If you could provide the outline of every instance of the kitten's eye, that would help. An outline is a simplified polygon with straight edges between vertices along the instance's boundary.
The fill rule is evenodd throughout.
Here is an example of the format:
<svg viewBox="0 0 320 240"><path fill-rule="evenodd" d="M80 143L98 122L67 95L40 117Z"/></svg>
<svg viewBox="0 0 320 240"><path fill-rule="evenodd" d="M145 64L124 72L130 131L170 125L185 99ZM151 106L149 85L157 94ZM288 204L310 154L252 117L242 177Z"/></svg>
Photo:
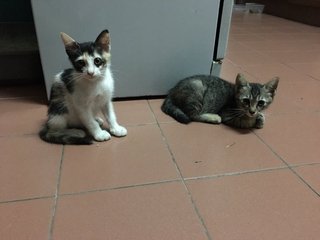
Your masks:
<svg viewBox="0 0 320 240"><path fill-rule="evenodd" d="M76 64L81 67L85 66L85 61L83 60L78 60L77 59Z"/></svg>
<svg viewBox="0 0 320 240"><path fill-rule="evenodd" d="M261 100L258 101L258 106L261 107L263 107L265 105L265 101Z"/></svg>
<svg viewBox="0 0 320 240"><path fill-rule="evenodd" d="M250 102L249 98L246 98L242 99L243 104L247 106L251 105L250 104Z"/></svg>
<svg viewBox="0 0 320 240"><path fill-rule="evenodd" d="M97 58L94 59L94 63L98 68L102 63L102 59L97 57Z"/></svg>

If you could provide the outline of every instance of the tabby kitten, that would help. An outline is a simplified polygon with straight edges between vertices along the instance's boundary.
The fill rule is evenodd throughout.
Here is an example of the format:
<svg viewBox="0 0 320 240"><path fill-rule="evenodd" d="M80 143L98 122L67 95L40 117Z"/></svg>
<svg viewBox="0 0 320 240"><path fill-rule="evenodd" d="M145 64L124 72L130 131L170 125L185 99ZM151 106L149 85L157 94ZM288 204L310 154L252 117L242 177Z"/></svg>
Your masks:
<svg viewBox="0 0 320 240"><path fill-rule="evenodd" d="M127 130L118 124L115 115L112 102L112 98L114 87L114 82L110 67L110 38L108 30L103 30L94 42L78 43L65 33L61 33L61 37L65 47L66 52L73 67L65 70L56 75L54 82L51 89L51 93L48 110L48 118L46 123L39 134L44 141L61 144L91 144L93 139L97 141L105 141L111 138L111 134L119 137L127 135ZM102 130L103 120L97 116L101 111L106 119L110 131Z"/></svg>
<svg viewBox="0 0 320 240"><path fill-rule="evenodd" d="M226 81L218 77L213 76L201 75L194 76L181 80L174 88L170 90L168 95L162 105L162 111L171 116L178 121L185 124L194 121L217 124L222 123L239 128L261 128L264 126L265 118L262 112L271 104L275 95L279 80L278 76L272 79L272 80L263 85L258 83L249 83L242 74L238 74L236 78L235 84Z"/></svg>

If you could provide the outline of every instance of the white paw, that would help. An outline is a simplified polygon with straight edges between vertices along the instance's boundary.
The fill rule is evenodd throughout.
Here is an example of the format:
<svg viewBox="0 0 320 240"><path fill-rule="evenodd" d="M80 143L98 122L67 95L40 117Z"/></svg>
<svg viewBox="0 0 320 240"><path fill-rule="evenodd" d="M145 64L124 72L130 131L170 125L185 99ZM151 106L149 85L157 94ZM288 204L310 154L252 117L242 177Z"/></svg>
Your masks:
<svg viewBox="0 0 320 240"><path fill-rule="evenodd" d="M111 135L105 130L100 130L102 131L98 131L95 135L94 133L94 139L97 141L105 141L110 139L111 137Z"/></svg>
<svg viewBox="0 0 320 240"><path fill-rule="evenodd" d="M256 119L256 122L255 127L259 129L263 128L264 126L265 121L265 117L264 114L260 113L258 113L258 115Z"/></svg>
<svg viewBox="0 0 320 240"><path fill-rule="evenodd" d="M212 118L212 122L215 123L220 124L222 120L220 116L218 115L217 115Z"/></svg>
<svg viewBox="0 0 320 240"><path fill-rule="evenodd" d="M127 135L127 131L126 128L125 128L121 126L117 126L112 128L111 127L110 131L112 135L119 137L125 136Z"/></svg>

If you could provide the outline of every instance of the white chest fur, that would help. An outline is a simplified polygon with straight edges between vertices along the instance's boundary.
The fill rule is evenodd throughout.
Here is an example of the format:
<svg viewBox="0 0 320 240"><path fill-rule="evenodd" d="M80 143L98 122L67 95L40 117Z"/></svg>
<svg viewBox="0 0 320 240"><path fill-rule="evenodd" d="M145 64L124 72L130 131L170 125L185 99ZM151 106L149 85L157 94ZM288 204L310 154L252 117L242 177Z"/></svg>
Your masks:
<svg viewBox="0 0 320 240"><path fill-rule="evenodd" d="M113 78L111 72L107 69L106 73L103 77L91 79L79 82L75 89L74 93L72 95L73 101L75 104L79 104L83 105L90 106L93 104L95 105L99 105L106 104L109 100L110 102L112 97L114 86Z"/></svg>

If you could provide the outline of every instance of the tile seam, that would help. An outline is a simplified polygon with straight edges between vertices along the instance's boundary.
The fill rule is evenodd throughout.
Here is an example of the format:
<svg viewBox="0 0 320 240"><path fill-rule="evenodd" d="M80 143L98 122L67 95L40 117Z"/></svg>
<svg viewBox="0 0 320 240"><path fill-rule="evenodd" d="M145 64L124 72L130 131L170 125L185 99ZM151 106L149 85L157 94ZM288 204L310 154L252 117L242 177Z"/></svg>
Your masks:
<svg viewBox="0 0 320 240"><path fill-rule="evenodd" d="M203 229L202 230L208 240L212 240L213 239L210 234L202 216L201 215L197 206L194 200L190 191L187 186L180 169L177 163L174 155L166 138L158 120L155 115L150 105L150 102L148 101L149 106L156 120L157 124L158 127L162 136L164 144L165 144L168 151L171 157L172 162L173 162L180 177L183 185L192 207L195 213L198 218L198 220L202 226Z"/></svg>
<svg viewBox="0 0 320 240"><path fill-rule="evenodd" d="M9 204L13 203L26 202L36 200L48 199L53 198L56 196L54 195L49 195L47 196L42 196L36 197L24 198L18 199L8 200L0 201L0 205L3 204Z"/></svg>
<svg viewBox="0 0 320 240"><path fill-rule="evenodd" d="M256 133L253 131L252 131L263 144L268 147L271 152L281 161L285 164L292 173L310 190L319 197L320 197L320 193L317 192L306 180L295 171L293 166L291 165L283 158L266 142Z"/></svg>
<svg viewBox="0 0 320 240"><path fill-rule="evenodd" d="M54 201L52 208L52 213L49 225L48 238L50 240L54 239L53 238L53 234L55 219L56 215L57 207L58 202L60 185L61 179L62 167L64 158L65 146L66 145L62 145L62 149L60 162L58 170L57 179L56 189Z"/></svg>
<svg viewBox="0 0 320 240"><path fill-rule="evenodd" d="M95 189L84 191L75 192L63 193L59 194L59 197L69 196L73 196L82 195L93 193L104 192L118 190L135 188L140 187L157 185L176 182L180 182L183 180L179 179L170 179L172 180L167 180L155 182L150 182L137 184L120 186L116 187L105 188Z"/></svg>

